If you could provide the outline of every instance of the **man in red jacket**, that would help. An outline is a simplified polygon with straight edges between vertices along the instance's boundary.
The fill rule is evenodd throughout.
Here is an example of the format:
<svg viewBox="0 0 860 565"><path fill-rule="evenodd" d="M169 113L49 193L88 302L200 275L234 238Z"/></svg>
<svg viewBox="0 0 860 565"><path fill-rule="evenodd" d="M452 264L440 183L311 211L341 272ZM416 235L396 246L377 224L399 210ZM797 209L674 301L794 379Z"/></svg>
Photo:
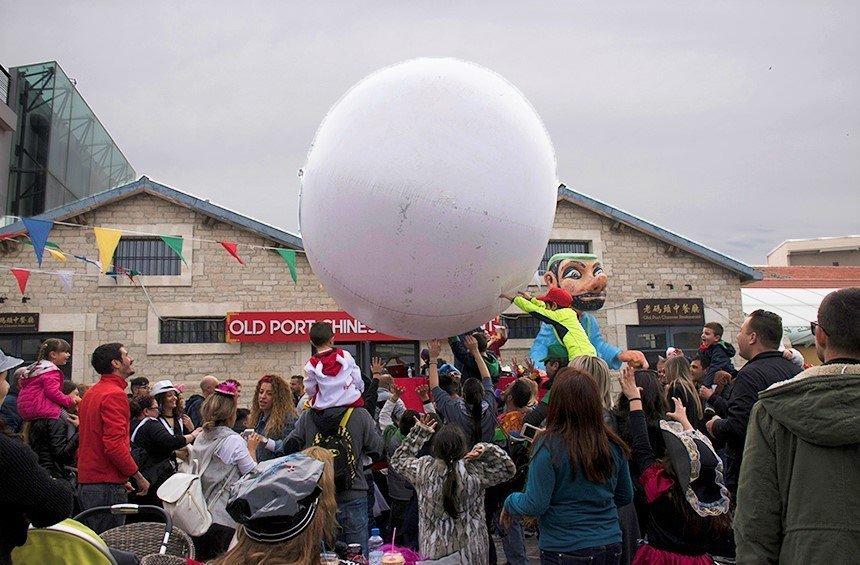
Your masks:
<svg viewBox="0 0 860 565"><path fill-rule="evenodd" d="M129 404L125 391L127 381L134 373L132 366L133 360L123 345L118 343L102 344L94 350L91 360L92 367L101 375L100 381L87 391L79 407L78 494L82 510L128 502L127 493L133 489L128 480L134 479L138 494L146 495L150 484L140 473L131 455L129 434L130 416ZM125 524L125 516L105 513L95 515L85 521L97 533Z"/></svg>

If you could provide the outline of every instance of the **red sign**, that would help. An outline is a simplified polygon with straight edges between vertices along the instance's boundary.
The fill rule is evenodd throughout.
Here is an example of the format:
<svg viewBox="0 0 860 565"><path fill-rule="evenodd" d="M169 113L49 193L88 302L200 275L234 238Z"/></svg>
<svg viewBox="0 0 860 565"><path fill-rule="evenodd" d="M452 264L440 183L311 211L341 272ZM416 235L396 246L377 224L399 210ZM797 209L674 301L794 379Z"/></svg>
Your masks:
<svg viewBox="0 0 860 565"><path fill-rule="evenodd" d="M377 332L343 311L326 311L306 312L231 312L227 314L226 325L226 341L231 342L309 342L308 333L312 324L318 321L326 321L332 324L335 335L335 341L397 341L402 339Z"/></svg>

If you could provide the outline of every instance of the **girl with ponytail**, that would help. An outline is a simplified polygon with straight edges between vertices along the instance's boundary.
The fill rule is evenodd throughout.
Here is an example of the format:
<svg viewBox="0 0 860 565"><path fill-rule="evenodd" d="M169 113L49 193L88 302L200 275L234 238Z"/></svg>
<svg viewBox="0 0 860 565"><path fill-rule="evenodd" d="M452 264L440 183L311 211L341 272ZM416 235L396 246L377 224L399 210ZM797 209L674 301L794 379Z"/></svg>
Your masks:
<svg viewBox="0 0 860 565"><path fill-rule="evenodd" d="M414 426L390 459L390 466L413 484L418 498L419 518L419 551L428 561L458 554L463 563L489 563L489 541L484 508L484 495L487 488L509 480L515 473L515 464L502 449L490 443L476 443L472 449L461 426L451 423L443 424L433 438L431 455L417 456L427 440L435 435L436 421L425 414ZM435 364L430 366L431 374L436 372Z"/></svg>
<svg viewBox="0 0 860 565"><path fill-rule="evenodd" d="M71 355L71 348L69 343L61 339L52 338L44 341L39 348L36 362L26 368L25 372L20 379L20 391L18 397L18 408L20 416L27 421L43 418L55 420L61 416L61 409L75 407L80 401L81 397L63 394L61 389L64 379L64 375L59 367L65 366Z"/></svg>
<svg viewBox="0 0 860 565"><path fill-rule="evenodd" d="M462 396L448 393L439 386L438 368L433 364L429 367L428 380L437 412L445 422L459 426L467 438L469 448L479 442L492 442L496 427L496 403L489 370L479 350L477 341L472 335L466 335L464 342L472 355L481 374L481 381L473 378L467 379L462 383ZM429 347L431 355L440 353L442 344L441 340L430 340Z"/></svg>

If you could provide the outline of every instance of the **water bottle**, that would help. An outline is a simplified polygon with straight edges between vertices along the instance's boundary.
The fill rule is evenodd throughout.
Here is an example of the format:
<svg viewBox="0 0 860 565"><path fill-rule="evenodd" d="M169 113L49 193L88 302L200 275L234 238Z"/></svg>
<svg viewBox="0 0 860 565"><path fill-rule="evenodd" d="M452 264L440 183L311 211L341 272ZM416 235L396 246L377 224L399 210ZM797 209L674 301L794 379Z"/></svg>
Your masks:
<svg viewBox="0 0 860 565"><path fill-rule="evenodd" d="M383 554L382 547L384 542L380 535L380 532L378 528L373 528L371 531L371 536L368 542L369 556L368 563L371 565L380 565L382 560Z"/></svg>

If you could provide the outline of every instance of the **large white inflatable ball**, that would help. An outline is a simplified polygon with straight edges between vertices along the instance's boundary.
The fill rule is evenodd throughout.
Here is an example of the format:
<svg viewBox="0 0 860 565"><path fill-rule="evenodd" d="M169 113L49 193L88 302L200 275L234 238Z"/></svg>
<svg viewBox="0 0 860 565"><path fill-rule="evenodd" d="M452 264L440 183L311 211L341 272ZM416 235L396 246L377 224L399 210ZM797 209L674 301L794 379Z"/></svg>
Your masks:
<svg viewBox="0 0 860 565"><path fill-rule="evenodd" d="M532 279L546 247L554 217L558 184L554 148L540 117L521 92L499 75L483 67L455 59L424 59L410 60L376 72L355 85L328 113L318 130L302 174L300 225L305 250L314 273L341 307L374 329L395 336L414 339L445 337L479 326L496 316L504 306L497 295L522 287Z"/></svg>

